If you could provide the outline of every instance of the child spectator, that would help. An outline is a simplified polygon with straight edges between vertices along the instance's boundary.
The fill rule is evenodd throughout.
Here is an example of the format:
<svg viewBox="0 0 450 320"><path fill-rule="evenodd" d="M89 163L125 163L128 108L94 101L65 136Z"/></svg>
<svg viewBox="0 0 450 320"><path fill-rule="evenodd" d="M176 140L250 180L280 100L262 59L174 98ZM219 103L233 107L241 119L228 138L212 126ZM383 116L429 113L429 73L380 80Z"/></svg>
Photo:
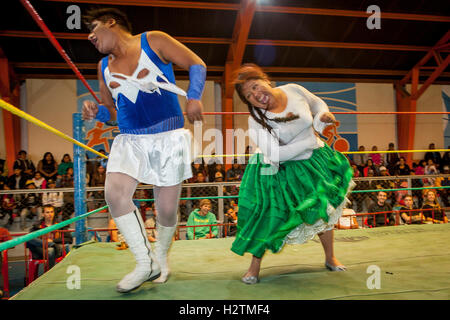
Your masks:
<svg viewBox="0 0 450 320"><path fill-rule="evenodd" d="M47 183L46 179L44 179L39 171L36 171L32 180L34 183L36 187L36 188L41 189L46 189L47 185Z"/></svg>
<svg viewBox="0 0 450 320"><path fill-rule="evenodd" d="M217 237L218 233L218 226L200 226L203 225L213 225L217 224L216 216L210 212L211 208L211 201L207 199L203 199L200 203L200 208L192 211L189 217L187 224L187 235L189 240L198 239L208 239L212 238ZM198 225L200 227L194 227Z"/></svg>

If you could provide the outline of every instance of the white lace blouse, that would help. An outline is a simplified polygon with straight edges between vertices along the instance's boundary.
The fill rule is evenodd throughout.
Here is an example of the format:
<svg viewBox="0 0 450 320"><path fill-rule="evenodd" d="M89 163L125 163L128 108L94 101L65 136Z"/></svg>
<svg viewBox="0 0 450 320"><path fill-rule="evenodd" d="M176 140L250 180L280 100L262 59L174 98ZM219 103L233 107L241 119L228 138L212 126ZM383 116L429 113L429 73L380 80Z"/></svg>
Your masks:
<svg viewBox="0 0 450 320"><path fill-rule="evenodd" d="M295 119L284 122L277 122L269 119L268 123L274 130L275 136L271 134L251 117L249 117L249 136L256 144L264 156L265 162L270 162L274 164L292 160L301 160L310 158L312 154L313 150L324 146L324 142L319 138L315 131L321 133L328 124L320 121L320 117L326 112L329 112L328 106L324 101L301 86L296 84L287 84L276 88L283 90L287 96L287 105L284 111L280 113L274 113L267 111L266 116L270 119L289 117Z"/></svg>

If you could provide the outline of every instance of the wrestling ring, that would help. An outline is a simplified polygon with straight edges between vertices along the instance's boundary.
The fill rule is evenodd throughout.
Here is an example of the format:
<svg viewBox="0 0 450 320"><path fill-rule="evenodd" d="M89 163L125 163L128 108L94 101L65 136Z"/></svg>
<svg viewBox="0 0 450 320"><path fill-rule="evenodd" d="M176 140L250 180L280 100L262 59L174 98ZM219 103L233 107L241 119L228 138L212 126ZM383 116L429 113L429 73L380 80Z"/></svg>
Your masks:
<svg viewBox="0 0 450 320"><path fill-rule="evenodd" d="M74 138L67 135L0 99L0 107L73 143L74 147L75 191L75 217L41 230L20 236L0 243L0 251L3 256L3 277L8 277L8 250L38 237L43 237L64 227L73 226L76 228L62 231L75 233L76 243L55 266L37 278L27 278L27 286L11 297L5 284L6 298L13 300L320 300L392 300L405 299L448 300L450 296L450 280L448 276L450 231L450 224L397 225L380 228L365 228L362 221L358 227L352 228L353 218L375 217L374 213L349 214L350 227L346 228L335 227L335 253L348 268L348 272L328 272L324 267L324 257L320 242L317 237L303 245L287 245L278 255L269 252L265 255L260 284L250 286L242 283L240 279L247 269L251 255L241 257L229 251L234 238L227 235L227 230L234 223L220 223L216 225L223 228L222 238L197 241L180 239L174 242L169 253L171 276L166 284L146 283L132 293L124 294L116 293L115 286L123 275L134 268L135 262L130 250L116 250L116 243L88 240L88 232L105 231L106 229L87 229L85 221L88 217L107 210L106 205L86 213L86 203L84 150L88 150L102 157L106 156L80 142L83 123L80 114L74 114ZM28 1L22 1L54 45L97 100L94 92L60 46ZM450 149L424 150L348 151L343 154L383 153L446 152ZM449 114L449 112L375 112L332 112L336 114L376 114L381 115L424 114ZM407 188L384 190L389 192L431 189L445 189L450 187L439 187L415 188L408 184ZM211 197L182 197L181 200L215 199L232 199L238 196L221 196ZM204 116L213 115L249 115L245 112L204 112ZM222 155L200 155L197 157L242 157L250 154L226 154ZM353 194L377 192L381 189L353 190ZM391 212L379 212L375 214L385 215ZM137 199L150 202L154 199ZM28 274L30 264L26 261ZM41 262L45 269L46 261Z"/></svg>

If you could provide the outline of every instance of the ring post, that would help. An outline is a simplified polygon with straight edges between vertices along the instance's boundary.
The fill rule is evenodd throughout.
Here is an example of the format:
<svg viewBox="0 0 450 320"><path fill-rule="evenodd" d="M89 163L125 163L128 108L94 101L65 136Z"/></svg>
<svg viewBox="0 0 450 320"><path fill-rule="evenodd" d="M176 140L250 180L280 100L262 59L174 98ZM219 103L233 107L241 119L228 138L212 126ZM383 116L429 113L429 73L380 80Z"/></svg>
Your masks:
<svg viewBox="0 0 450 320"><path fill-rule="evenodd" d="M79 216L86 213L86 153L85 149L75 144L74 145L74 198L75 216ZM81 113L73 113L73 135L76 140L80 141L84 141L84 123L82 119ZM87 241L86 224L86 219L82 219L75 222L75 230L76 244L78 245Z"/></svg>

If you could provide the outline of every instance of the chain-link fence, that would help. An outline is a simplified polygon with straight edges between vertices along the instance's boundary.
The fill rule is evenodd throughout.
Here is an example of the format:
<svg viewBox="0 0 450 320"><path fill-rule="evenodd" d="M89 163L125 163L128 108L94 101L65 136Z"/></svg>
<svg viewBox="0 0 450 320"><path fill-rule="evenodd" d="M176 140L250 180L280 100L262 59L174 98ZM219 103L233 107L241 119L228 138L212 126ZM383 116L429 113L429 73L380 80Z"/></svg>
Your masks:
<svg viewBox="0 0 450 320"><path fill-rule="evenodd" d="M406 194L411 195L416 209L422 208L426 199L426 191L430 189L435 190L436 202L443 208L449 207L448 189L443 188L450 185L450 175L430 175L426 176L389 176L357 178L353 179L356 185L349 197L351 202L347 207L355 217L357 224L361 227L368 226L368 216L363 214L373 212L374 204L378 202L377 190L386 190L385 204L389 205L391 210L395 210L404 204L403 199ZM20 232L25 231L42 217L42 205L51 204L56 208L57 221L65 220L74 215L74 188L55 188L53 189L12 190L0 190L1 205L0 214L0 227L5 227L14 232ZM229 223L236 220L230 217L238 213L238 198L240 182L216 182L212 183L195 183L183 184L178 214L178 222L179 226L185 226L190 214L199 207L200 199L210 198L212 205L211 211L216 217L218 224ZM134 196L135 203L145 218L151 218L153 214L152 201L142 201L154 198L152 185L139 185ZM86 187L86 200L87 210L91 211L105 205L104 194L104 187ZM89 216L87 226L93 228L107 228L110 217L108 210ZM221 237L225 234L223 227L222 226L219 233ZM229 235L233 235L233 230L229 228L226 233Z"/></svg>

